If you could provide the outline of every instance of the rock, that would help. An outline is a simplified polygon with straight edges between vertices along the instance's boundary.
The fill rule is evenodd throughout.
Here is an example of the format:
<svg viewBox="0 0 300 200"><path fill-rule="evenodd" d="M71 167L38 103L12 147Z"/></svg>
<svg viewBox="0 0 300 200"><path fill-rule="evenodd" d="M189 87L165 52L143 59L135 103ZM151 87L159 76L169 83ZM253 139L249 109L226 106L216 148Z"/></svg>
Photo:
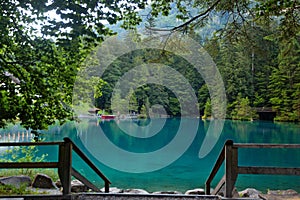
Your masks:
<svg viewBox="0 0 300 200"><path fill-rule="evenodd" d="M268 190L267 194L272 195L286 195L284 196L289 195L295 195L299 194L294 190L290 189L286 190Z"/></svg>
<svg viewBox="0 0 300 200"><path fill-rule="evenodd" d="M125 192L123 193L132 194L148 194L150 193L145 190L141 189L127 189L123 191Z"/></svg>
<svg viewBox="0 0 300 200"><path fill-rule="evenodd" d="M153 192L153 194L176 194L174 195L179 194L183 194L181 192L175 191L156 191L158 192Z"/></svg>
<svg viewBox="0 0 300 200"><path fill-rule="evenodd" d="M236 187L235 187L232 192L232 197L235 198L239 198L240 197Z"/></svg>
<svg viewBox="0 0 300 200"><path fill-rule="evenodd" d="M18 175L20 176L13 176L0 178L0 183L4 185L12 185L16 187L19 187L24 184L24 185L29 186L31 185L31 178L28 176L22 175Z"/></svg>
<svg viewBox="0 0 300 200"><path fill-rule="evenodd" d="M28 189L32 191L35 194L39 194L46 195L44 194L51 195L62 195L62 191L61 191L58 189L50 189L40 188L36 188L28 187ZM11 198L10 200L12 200Z"/></svg>
<svg viewBox="0 0 300 200"><path fill-rule="evenodd" d="M109 193L123 193L123 189L120 189L116 187L110 187L109 189ZM105 188L103 188L101 189L99 190L104 193L105 192Z"/></svg>
<svg viewBox="0 0 300 200"><path fill-rule="evenodd" d="M187 195L204 195L205 193L204 189L200 188L195 188L197 189L188 190L184 193Z"/></svg>
<svg viewBox="0 0 300 200"><path fill-rule="evenodd" d="M295 191L290 189L288 190L269 190L267 194L259 194L259 198L260 197L265 200L298 200L300 199L300 195Z"/></svg>
<svg viewBox="0 0 300 200"><path fill-rule="evenodd" d="M253 188L248 188L244 190L239 192L239 196L242 197L258 198L259 198L259 194L261 194L261 192Z"/></svg>
<svg viewBox="0 0 300 200"><path fill-rule="evenodd" d="M58 179L55 183L56 187L61 188L62 186L61 181Z"/></svg>
<svg viewBox="0 0 300 200"><path fill-rule="evenodd" d="M217 195L222 196L226 195L225 194L225 186L223 185L217 193ZM232 197L235 198L239 198L240 197L238 192L236 188L234 186L232 193ZM211 192L209 193L212 193L213 192L211 188Z"/></svg>
<svg viewBox="0 0 300 200"><path fill-rule="evenodd" d="M32 187L38 188L53 189L57 189L56 185L54 183L51 178L47 175L43 174L37 174L34 179L33 184L32 182Z"/></svg>
<svg viewBox="0 0 300 200"><path fill-rule="evenodd" d="M78 180L72 180L71 183L71 192L77 193L82 192L86 192L90 189L88 187L83 184L83 183Z"/></svg>

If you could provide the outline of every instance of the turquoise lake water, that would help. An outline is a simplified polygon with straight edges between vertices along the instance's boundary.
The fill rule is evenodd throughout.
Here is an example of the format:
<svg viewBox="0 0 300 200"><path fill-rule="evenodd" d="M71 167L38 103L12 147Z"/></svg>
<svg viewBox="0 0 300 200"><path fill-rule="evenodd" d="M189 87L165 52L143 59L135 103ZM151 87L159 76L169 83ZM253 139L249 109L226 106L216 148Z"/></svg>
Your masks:
<svg viewBox="0 0 300 200"><path fill-rule="evenodd" d="M259 121L247 122L226 120L220 136L216 134L211 135L211 141L208 153L205 157L199 158L199 152L211 122L194 119L171 118L167 119L108 121L99 121L94 119L86 120L78 124L68 123L61 127L53 127L42 135L47 141L59 141L66 137L70 137L88 156L109 179L112 183L111 187L128 188L142 188L151 192L164 190L175 190L183 192L189 189L198 188L203 188L212 168L225 141L230 139L238 143L287 143L291 144L300 143L300 125L291 123L276 123ZM239 166L267 166L300 167L300 149L239 149ZM237 189L241 190L248 187L253 187L265 192L268 189L293 189L300 192L300 176L243 175L239 175L236 185ZM73 166L79 171L84 174L92 181L102 188L103 182L75 155L73 159ZM47 160L57 160L57 148L53 147L40 148L39 154L48 153ZM214 187L225 172L221 169L211 186Z"/></svg>

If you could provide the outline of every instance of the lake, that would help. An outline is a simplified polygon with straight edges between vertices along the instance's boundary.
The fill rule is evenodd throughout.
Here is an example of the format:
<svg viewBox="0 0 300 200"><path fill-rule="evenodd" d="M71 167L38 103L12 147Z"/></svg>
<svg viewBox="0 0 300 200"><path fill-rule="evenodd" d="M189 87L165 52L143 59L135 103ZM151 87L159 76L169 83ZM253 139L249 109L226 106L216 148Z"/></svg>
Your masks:
<svg viewBox="0 0 300 200"><path fill-rule="evenodd" d="M300 143L300 125L291 123L277 123L261 121L250 122L225 120L223 129L220 129L220 134L212 132L208 141L205 138L212 122L185 118L170 118L168 119L136 120L122 120L100 121L96 119L86 119L79 123L70 122L61 127L53 126L41 136L47 141L59 141L66 137L70 137L89 157L109 179L112 183L111 187L128 188L142 188L151 192L164 190L175 190L183 192L189 189L198 188L203 188L206 180L226 140L230 139L238 143L287 143L291 144ZM269 166L300 167L300 149L239 149L239 166ZM268 189L293 189L300 192L300 176L243 175L239 175L236 186L239 191L249 187L254 187L264 192ZM85 175L97 185L103 187L103 182L75 155L73 159L73 164L76 169ZM57 148L52 147L40 148L39 154L47 153L50 161L57 159ZM213 188L223 175L224 169L222 168L212 184ZM205 155L199 156L199 152L203 145L206 149ZM2 140L7 141L8 137L2 136ZM5 130L0 134L5 135ZM202 144L205 140L207 145Z"/></svg>

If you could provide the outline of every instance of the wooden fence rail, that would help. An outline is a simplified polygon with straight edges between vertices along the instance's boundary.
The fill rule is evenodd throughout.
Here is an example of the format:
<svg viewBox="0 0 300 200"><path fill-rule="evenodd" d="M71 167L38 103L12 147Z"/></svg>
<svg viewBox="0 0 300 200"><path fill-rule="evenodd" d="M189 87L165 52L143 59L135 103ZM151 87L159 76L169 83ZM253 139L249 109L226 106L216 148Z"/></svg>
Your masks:
<svg viewBox="0 0 300 200"><path fill-rule="evenodd" d="M224 186L224 196L228 198L232 198L232 192L238 176L238 174L258 174L281 175L295 175L300 176L300 168L274 167L254 166L256 167L250 166L238 166L238 148L300 148L300 144L246 144L236 143L234 144L232 140L228 140L225 144L221 151L217 160L205 184L205 193L210 196L211 183L214 178L225 160L225 173L224 175L211 194L218 194Z"/></svg>
<svg viewBox="0 0 300 200"><path fill-rule="evenodd" d="M104 181L105 185L105 192L108 193L109 189L110 182L106 176L101 172L83 152L68 138L64 138L64 142L6 142L0 143L0 147L3 146L48 146L59 145L58 156L58 161L56 162L0 162L0 168L57 168L59 177L61 181L63 189L63 195L67 195L71 194L71 176L73 176L79 180L88 187L96 191L101 191L95 185L88 180L81 174L72 167L72 150L74 150L84 162L88 164L95 173Z"/></svg>

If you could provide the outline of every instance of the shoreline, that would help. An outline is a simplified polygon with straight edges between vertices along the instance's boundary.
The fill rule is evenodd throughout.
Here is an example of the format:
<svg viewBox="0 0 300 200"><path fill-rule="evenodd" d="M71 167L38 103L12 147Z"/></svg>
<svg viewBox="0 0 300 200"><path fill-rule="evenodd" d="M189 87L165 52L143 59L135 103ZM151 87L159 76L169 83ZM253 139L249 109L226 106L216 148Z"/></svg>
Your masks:
<svg viewBox="0 0 300 200"><path fill-rule="evenodd" d="M204 188L198 188L190 189L184 192L173 190L161 190L153 192L150 192L144 189L136 188L131 188L127 189L115 187L110 187L108 193L105 193L105 187L94 191L75 178L71 182L70 195L75 198L83 199L89 199L91 196L122 197L121 199L126 199L132 195L136 198L141 196L145 199L151 199L152 196L160 197L164 196L173 197L168 199L183 197L183 199L192 197L193 196L205 199L208 197L215 199L224 196L224 189L223 187L217 195L206 195ZM6 196L17 196L21 197L30 195L33 196L47 196L52 195L61 196L63 188L59 180L55 182L48 176L44 174L37 174L33 180L28 176L23 175L4 177L0 178L0 187L2 187L0 191L0 197ZM260 191L254 188L248 188L238 191L236 186L232 192L232 198L249 198L269 200L285 200L289 199L294 200L300 200L300 194L296 191L292 189L280 190L275 189L275 190L270 189L266 191ZM2 193L8 189L9 193Z"/></svg>
<svg viewBox="0 0 300 200"><path fill-rule="evenodd" d="M186 191L185 193L174 191L159 191L150 193L145 190L141 189L122 189L114 187L111 187L109 193L104 193L104 188L101 189L101 192L86 191L76 192L72 192L71 195L79 199L93 199L98 197L107 199L109 197L116 199L128 199L137 198L150 199L152 200L156 198L161 199L165 198L170 199L189 199L194 197L197 199L221 199L222 194L214 195L204 195L204 189L198 188ZM239 191L234 190L232 199L236 199L240 198L244 199L273 200L300 200L300 194L294 190L290 189L284 190L270 190L265 193L257 190L253 188L247 188L243 191ZM58 196L62 195L61 189L47 189L27 187L36 193L32 195L33 197L44 196L45 199L48 196ZM25 195L4 195L7 196L15 196L22 197ZM0 197L4 197L1 195L0 193Z"/></svg>

